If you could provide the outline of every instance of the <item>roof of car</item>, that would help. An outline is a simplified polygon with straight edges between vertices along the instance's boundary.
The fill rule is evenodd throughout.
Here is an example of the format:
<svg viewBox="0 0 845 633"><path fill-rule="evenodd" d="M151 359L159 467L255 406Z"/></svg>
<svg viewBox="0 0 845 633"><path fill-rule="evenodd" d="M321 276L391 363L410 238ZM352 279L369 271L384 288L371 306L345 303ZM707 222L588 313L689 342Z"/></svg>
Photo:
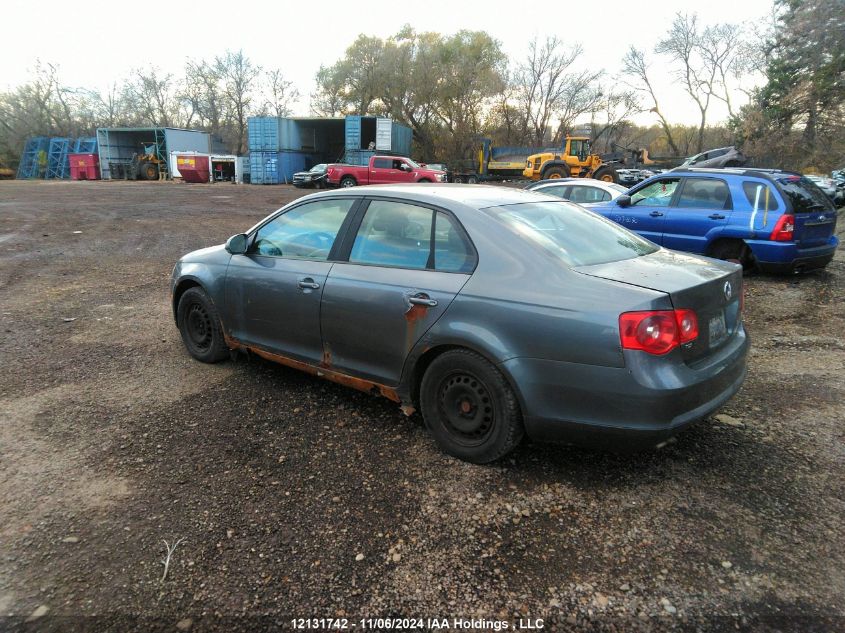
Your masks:
<svg viewBox="0 0 845 633"><path fill-rule="evenodd" d="M434 202L439 198L479 209L495 206L535 201L539 198L558 199L532 191L527 191L505 186L479 185L475 184L415 183L396 185L373 185L335 190L316 195L324 196L347 195L365 196L363 195L398 197Z"/></svg>
<svg viewBox="0 0 845 633"><path fill-rule="evenodd" d="M758 177L770 179L783 175L796 176L801 176L797 172L775 169L759 168L741 167L709 168L679 167L659 175L684 173L718 175L732 175Z"/></svg>

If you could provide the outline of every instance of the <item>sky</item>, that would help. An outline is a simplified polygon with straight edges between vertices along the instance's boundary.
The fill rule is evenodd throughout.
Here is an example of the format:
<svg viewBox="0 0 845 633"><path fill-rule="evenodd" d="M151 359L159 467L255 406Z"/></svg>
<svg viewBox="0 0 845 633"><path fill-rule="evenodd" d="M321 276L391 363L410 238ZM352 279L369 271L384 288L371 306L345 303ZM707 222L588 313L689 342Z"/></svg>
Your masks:
<svg viewBox="0 0 845 633"><path fill-rule="evenodd" d="M359 33L388 38L408 23L418 31L436 31L447 35L463 29L484 30L500 41L504 52L515 63L526 55L528 42L536 36L556 35L565 42L580 43L584 49L581 67L606 70L611 81L618 76L623 55L631 44L650 52L653 80L664 115L673 123L697 123L697 107L671 77L671 68L650 51L668 29L675 12L697 12L703 25L724 22L764 23L771 12L772 0L664 0L658 4L638 0L577 3L571 2L545 3L538 12L529 8L535 3L490 1L396 0L389 2L302 2L172 1L161 3L139 3L91 0L74 4L65 0L3 0L2 24L5 58L0 70L0 91L25 83L37 59L59 65L62 81L69 86L102 89L126 76L131 68L153 65L178 77L187 59L211 58L227 49L242 49L254 62L266 68L280 68L303 96L293 114L307 116L316 70L337 61ZM726 108L715 102L708 118L714 122L727 118ZM636 122L643 124L657 122L654 114L642 114Z"/></svg>

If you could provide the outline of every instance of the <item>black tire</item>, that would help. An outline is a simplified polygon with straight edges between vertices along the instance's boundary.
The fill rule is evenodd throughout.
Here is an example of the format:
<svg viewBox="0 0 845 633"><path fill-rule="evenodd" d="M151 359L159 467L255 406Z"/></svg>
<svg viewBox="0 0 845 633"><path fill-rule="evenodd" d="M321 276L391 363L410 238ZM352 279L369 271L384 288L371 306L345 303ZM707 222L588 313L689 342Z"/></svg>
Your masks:
<svg viewBox="0 0 845 633"><path fill-rule="evenodd" d="M140 165L139 171L139 175L140 179L147 180L157 180L159 177L159 168L157 164L150 162L145 162Z"/></svg>
<svg viewBox="0 0 845 633"><path fill-rule="evenodd" d="M420 404L423 417L438 446L448 454L466 461L479 464L495 461L513 450L520 442L525 433L518 401L506 379L499 370L481 356L468 350L458 349L443 353L430 364L423 377L420 389Z"/></svg>
<svg viewBox="0 0 845 633"><path fill-rule="evenodd" d="M452 182L458 184L460 184L464 182L463 177L459 176L453 176L451 183Z"/></svg>
<svg viewBox="0 0 845 633"><path fill-rule="evenodd" d="M602 166L594 172L593 178L599 181L618 184L620 179L616 169L610 166Z"/></svg>
<svg viewBox="0 0 845 633"><path fill-rule="evenodd" d="M549 179L566 178L570 177L570 171L567 165L555 165L547 168L543 171L542 175L542 179Z"/></svg>
<svg viewBox="0 0 845 633"><path fill-rule="evenodd" d="M469 184L477 184L479 181L477 176L475 175L469 175L466 179L466 183Z"/></svg>
<svg viewBox="0 0 845 633"><path fill-rule="evenodd" d="M352 176L346 176L341 179L340 183L340 187L345 188L353 187L357 185L357 181Z"/></svg>
<svg viewBox="0 0 845 633"><path fill-rule="evenodd" d="M423 178L418 181L420 183L429 183L433 182L429 179L427 178Z"/></svg>
<svg viewBox="0 0 845 633"><path fill-rule="evenodd" d="M748 246L741 240L722 240L714 244L709 250L708 255L714 258L741 264L744 271L749 271L753 269L753 256Z"/></svg>
<svg viewBox="0 0 845 633"><path fill-rule="evenodd" d="M177 324L184 344L191 356L202 362L215 363L225 359L229 356L228 348L225 342L219 315L213 303L206 293L200 287L191 287L180 298L177 309Z"/></svg>

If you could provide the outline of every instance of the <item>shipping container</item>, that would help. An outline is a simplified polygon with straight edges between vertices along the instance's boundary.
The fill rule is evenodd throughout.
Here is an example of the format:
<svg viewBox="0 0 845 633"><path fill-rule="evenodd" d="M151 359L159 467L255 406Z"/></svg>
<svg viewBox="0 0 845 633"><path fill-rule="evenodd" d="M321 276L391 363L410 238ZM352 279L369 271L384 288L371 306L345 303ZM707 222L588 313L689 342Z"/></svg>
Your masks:
<svg viewBox="0 0 845 633"><path fill-rule="evenodd" d="M411 129L388 118L354 115L346 116L345 135L347 151L370 150L376 150L380 153L393 155L410 156L412 133Z"/></svg>
<svg viewBox="0 0 845 633"><path fill-rule="evenodd" d="M293 174L298 171L303 171L313 165L313 156L300 152L250 152L250 183L255 184L291 184Z"/></svg>
<svg viewBox="0 0 845 633"><path fill-rule="evenodd" d="M68 155L70 171L70 178L73 180L97 180L100 178L99 165L99 156L95 153L72 153Z"/></svg>
<svg viewBox="0 0 845 633"><path fill-rule="evenodd" d="M347 150L344 158L342 162L346 164L363 166L368 165L371 157L378 153L374 150Z"/></svg>
<svg viewBox="0 0 845 633"><path fill-rule="evenodd" d="M249 117L248 122L248 145L250 152L257 151L297 151L303 148L298 121L293 119L273 117Z"/></svg>

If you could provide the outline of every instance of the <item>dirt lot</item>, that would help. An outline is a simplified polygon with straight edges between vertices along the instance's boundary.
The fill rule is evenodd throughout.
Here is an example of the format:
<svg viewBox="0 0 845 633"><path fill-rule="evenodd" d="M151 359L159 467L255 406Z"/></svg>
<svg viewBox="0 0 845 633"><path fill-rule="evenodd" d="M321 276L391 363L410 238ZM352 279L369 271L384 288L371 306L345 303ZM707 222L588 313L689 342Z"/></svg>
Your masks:
<svg viewBox="0 0 845 633"><path fill-rule="evenodd" d="M347 618L360 630L362 617L446 618L460 618L543 624L546 630L845 630L845 300L845 252L826 271L799 277L752 277L747 280L746 320L753 344L748 380L720 417L698 425L662 449L630 456L526 444L504 463L479 468L438 453L417 416L405 418L395 405L262 361L199 365L185 353L170 313L167 281L175 259L189 250L223 241L302 193L289 187L123 183L2 182L0 197L0 630L261 630L291 627L291 618ZM163 581L164 541L178 542Z"/></svg>

